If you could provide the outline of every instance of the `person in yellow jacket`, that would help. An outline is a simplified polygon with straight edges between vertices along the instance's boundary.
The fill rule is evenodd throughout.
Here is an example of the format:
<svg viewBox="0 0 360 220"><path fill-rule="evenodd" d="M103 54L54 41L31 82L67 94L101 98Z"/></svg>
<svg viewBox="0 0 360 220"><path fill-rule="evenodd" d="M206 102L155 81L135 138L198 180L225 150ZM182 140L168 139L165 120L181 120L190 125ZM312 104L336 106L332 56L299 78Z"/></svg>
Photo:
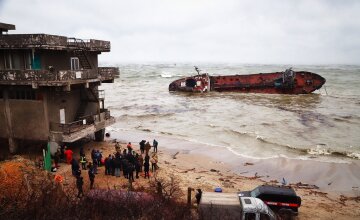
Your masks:
<svg viewBox="0 0 360 220"><path fill-rule="evenodd" d="M82 166L82 169L85 170L86 170L86 165L87 161L85 155L81 155L83 156L80 156L80 162Z"/></svg>
<svg viewBox="0 0 360 220"><path fill-rule="evenodd" d="M157 167L158 157L156 153L154 152L152 155L151 160L150 158L151 165L152 163L152 168L151 168L153 173L155 170L156 172Z"/></svg>

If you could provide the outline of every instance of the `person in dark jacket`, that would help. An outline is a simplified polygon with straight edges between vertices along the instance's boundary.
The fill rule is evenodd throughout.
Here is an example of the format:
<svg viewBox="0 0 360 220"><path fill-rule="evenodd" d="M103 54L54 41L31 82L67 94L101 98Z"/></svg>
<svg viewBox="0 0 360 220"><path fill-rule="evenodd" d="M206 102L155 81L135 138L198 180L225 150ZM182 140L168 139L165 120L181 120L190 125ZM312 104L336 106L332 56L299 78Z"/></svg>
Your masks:
<svg viewBox="0 0 360 220"><path fill-rule="evenodd" d="M103 165L104 161L103 162L103 157L102 152L98 151L98 165L99 167Z"/></svg>
<svg viewBox="0 0 360 220"><path fill-rule="evenodd" d="M147 176L149 179L149 172L150 166L149 161L146 161L145 159L144 166L144 175L145 179Z"/></svg>
<svg viewBox="0 0 360 220"><path fill-rule="evenodd" d="M75 177L80 169L80 167L78 162L75 158L71 160L71 165L72 173Z"/></svg>
<svg viewBox="0 0 360 220"><path fill-rule="evenodd" d="M93 160L93 164L94 164L96 157L95 152L96 154L96 150L94 149L92 149L91 154L91 159Z"/></svg>
<svg viewBox="0 0 360 220"><path fill-rule="evenodd" d="M119 157L117 157L116 156L112 158L110 162L111 171L111 175L114 176L115 176L115 159Z"/></svg>
<svg viewBox="0 0 360 220"><path fill-rule="evenodd" d="M127 166L128 174L129 181L132 181L133 183L134 179L134 175L133 175L135 168L134 170L134 165L130 163L128 163L128 168Z"/></svg>
<svg viewBox="0 0 360 220"><path fill-rule="evenodd" d="M93 168L94 174L97 174L97 170L98 164L96 151L94 148L91 153L91 157L93 161L92 166L93 164Z"/></svg>
<svg viewBox="0 0 360 220"><path fill-rule="evenodd" d="M197 189L197 192L195 196L197 204L199 205L201 198L202 194L202 190L201 189Z"/></svg>
<svg viewBox="0 0 360 220"><path fill-rule="evenodd" d="M112 158L110 154L105 160L105 175L111 175L111 162Z"/></svg>
<svg viewBox="0 0 360 220"><path fill-rule="evenodd" d="M56 153L54 155L54 159L55 167L58 168L59 168L59 165L58 165L60 161L61 155L60 149L57 149Z"/></svg>
<svg viewBox="0 0 360 220"><path fill-rule="evenodd" d="M128 179L128 167L129 163L126 159L122 159L122 161L123 173L124 177Z"/></svg>
<svg viewBox="0 0 360 220"><path fill-rule="evenodd" d="M99 150L96 150L95 153L95 158L97 166L100 167L101 165L101 160L102 156ZM97 173L96 171L95 173Z"/></svg>
<svg viewBox="0 0 360 220"><path fill-rule="evenodd" d="M115 158L121 158L121 152L116 152L115 154Z"/></svg>
<svg viewBox="0 0 360 220"><path fill-rule="evenodd" d="M114 164L115 170L115 175L116 177L120 177L121 160L120 158L115 158Z"/></svg>
<svg viewBox="0 0 360 220"><path fill-rule="evenodd" d="M139 156L140 155L136 154L135 161L134 166L135 164L136 177L138 180L139 176L140 175L138 175L140 171L140 167L139 158L138 160Z"/></svg>
<svg viewBox="0 0 360 220"><path fill-rule="evenodd" d="M130 163L135 164L136 158L135 160L135 156L132 154L131 150L127 155L127 158L126 158Z"/></svg>
<svg viewBox="0 0 360 220"><path fill-rule="evenodd" d="M93 189L94 182L95 176L94 167L91 163L90 161L89 165L89 169L88 174L90 182L90 189Z"/></svg>
<svg viewBox="0 0 360 220"><path fill-rule="evenodd" d="M154 152L157 152L157 148L158 144L157 139L156 141L154 138L153 143Z"/></svg>
<svg viewBox="0 0 360 220"><path fill-rule="evenodd" d="M83 189L83 182L84 184L83 179L83 177L79 176L77 176L76 185L78 190L78 194L77 197L80 198L80 194L82 196L84 196Z"/></svg>
<svg viewBox="0 0 360 220"><path fill-rule="evenodd" d="M143 154L145 150L145 146L146 140L141 140L143 141L139 142L141 154Z"/></svg>
<svg viewBox="0 0 360 220"><path fill-rule="evenodd" d="M147 154L146 154L144 159L144 163L147 163L145 162L149 163L150 159L150 156Z"/></svg>

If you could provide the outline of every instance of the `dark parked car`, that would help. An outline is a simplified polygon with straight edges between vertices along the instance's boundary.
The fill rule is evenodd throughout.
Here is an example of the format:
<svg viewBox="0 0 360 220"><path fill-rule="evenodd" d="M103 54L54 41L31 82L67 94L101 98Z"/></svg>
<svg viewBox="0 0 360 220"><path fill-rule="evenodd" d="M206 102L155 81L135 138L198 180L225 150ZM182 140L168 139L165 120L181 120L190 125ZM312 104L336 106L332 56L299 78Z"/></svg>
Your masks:
<svg viewBox="0 0 360 220"><path fill-rule="evenodd" d="M239 197L253 197L261 199L264 203L268 205L273 211L277 212L281 212L285 210L290 210L296 214L298 213L298 209L301 204L301 199L291 187L279 186L275 186L264 185L256 187L253 191L244 191L238 193Z"/></svg>

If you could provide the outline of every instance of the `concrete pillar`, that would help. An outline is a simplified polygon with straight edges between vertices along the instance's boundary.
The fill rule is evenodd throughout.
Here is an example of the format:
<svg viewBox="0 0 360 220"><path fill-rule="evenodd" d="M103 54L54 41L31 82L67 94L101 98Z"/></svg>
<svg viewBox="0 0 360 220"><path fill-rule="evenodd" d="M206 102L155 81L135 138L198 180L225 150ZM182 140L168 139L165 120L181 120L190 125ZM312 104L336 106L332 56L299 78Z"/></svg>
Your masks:
<svg viewBox="0 0 360 220"><path fill-rule="evenodd" d="M9 150L11 154L15 154L16 153L18 149L18 145L16 140L14 138L10 137L9 136L8 142L9 146Z"/></svg>
<svg viewBox="0 0 360 220"><path fill-rule="evenodd" d="M43 103L44 117L46 129L48 131L49 139L50 141L50 125L48 113L48 96L46 92L40 91L38 91L42 93L43 99Z"/></svg>
<svg viewBox="0 0 360 220"><path fill-rule="evenodd" d="M7 130L8 137L9 151L13 154L17 152L18 148L17 142L14 138L12 125L11 116L11 111L10 107L9 100L8 90L5 90L3 94L4 95L5 107L5 126Z"/></svg>

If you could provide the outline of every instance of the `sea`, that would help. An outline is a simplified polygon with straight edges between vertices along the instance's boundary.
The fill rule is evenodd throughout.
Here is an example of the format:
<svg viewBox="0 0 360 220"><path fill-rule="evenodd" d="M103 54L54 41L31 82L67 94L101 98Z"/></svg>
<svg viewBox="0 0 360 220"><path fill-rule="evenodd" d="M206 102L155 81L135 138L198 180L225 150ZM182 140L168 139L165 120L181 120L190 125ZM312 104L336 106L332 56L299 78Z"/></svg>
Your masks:
<svg viewBox="0 0 360 220"><path fill-rule="evenodd" d="M117 64L120 70L120 78L116 79L114 83L103 83L100 89L105 89L105 107L109 109L117 122L106 130L109 132L116 132L123 135L123 140L130 139L134 141L145 139L150 141L154 138L166 140L173 140L172 145L186 141L195 147L198 145L219 148L225 148L233 154L244 157L260 159L268 159L281 157L294 159L311 160L342 163L360 159L360 66L346 65L299 65L293 66L293 70L298 71L302 70L317 73L325 78L326 82L322 88L311 94L299 95L267 94L240 93L234 92L214 92L193 94L167 91L169 84L176 79L191 76L196 74L193 63L149 63L147 64ZM224 75L262 73L283 71L291 66L285 65L270 65L238 64L223 63L219 64L202 64L197 65L202 72L212 75ZM137 136L126 137L130 133Z"/></svg>

